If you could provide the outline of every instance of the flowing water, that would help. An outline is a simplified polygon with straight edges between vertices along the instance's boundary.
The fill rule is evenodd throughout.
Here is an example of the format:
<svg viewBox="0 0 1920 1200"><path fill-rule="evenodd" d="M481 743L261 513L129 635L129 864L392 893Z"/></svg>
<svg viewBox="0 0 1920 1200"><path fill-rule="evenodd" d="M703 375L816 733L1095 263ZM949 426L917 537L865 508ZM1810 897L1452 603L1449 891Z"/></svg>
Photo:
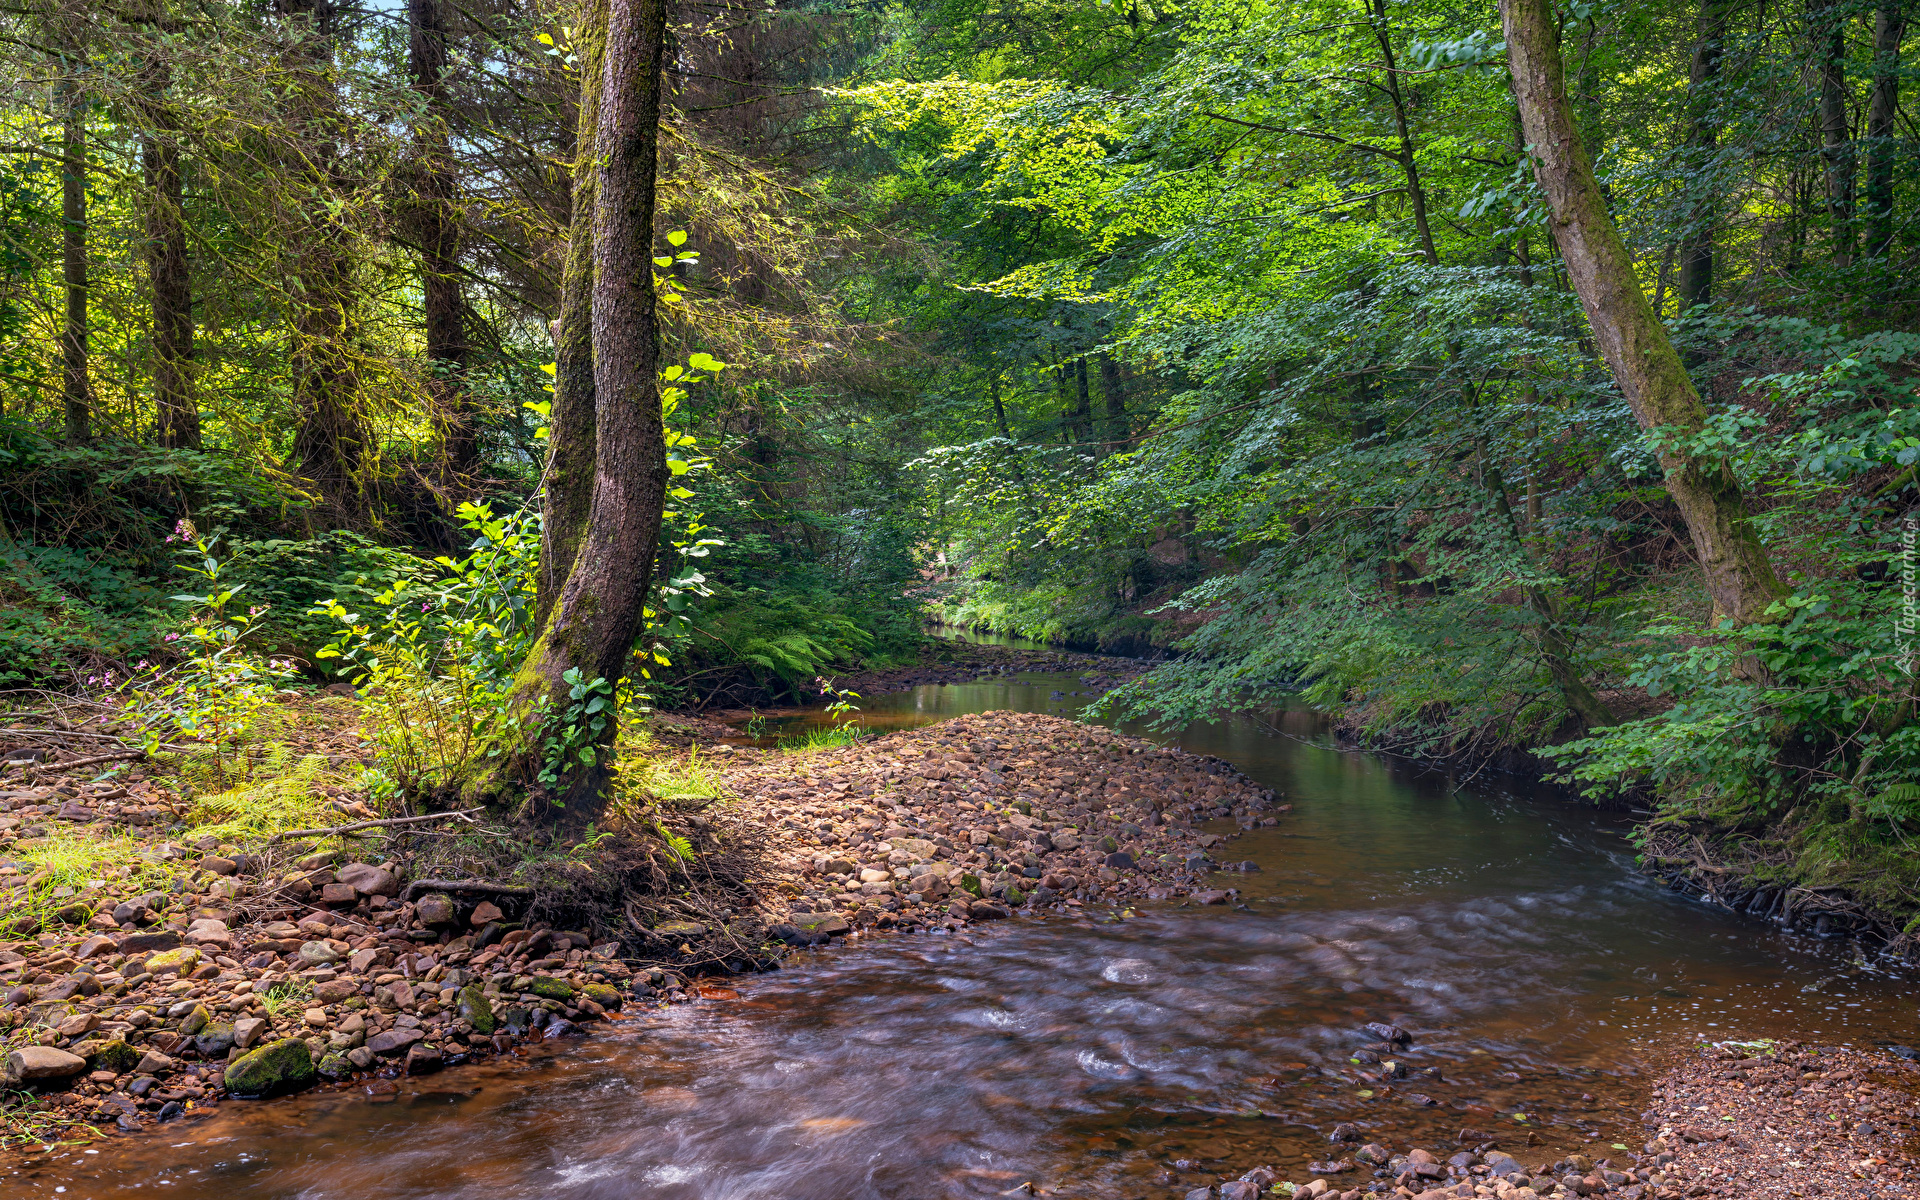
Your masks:
<svg viewBox="0 0 1920 1200"><path fill-rule="evenodd" d="M1649 1056L1690 1039L1803 1035L1858 1045L1915 1039L1909 977L1859 958L1853 946L1787 935L1674 896L1635 873L1625 822L1491 777L1467 785L1324 744L1305 715L1195 727L1178 739L1185 748L1224 757L1295 805L1291 814L1214 851L1261 868L1218 878L1242 890L1242 908L1147 906L1134 913L1019 920L956 935L882 938L798 957L777 973L734 981L740 997L631 1014L596 1037L431 1077L219 1107L210 1115L88 1150L60 1150L0 1175L6 1197L429 1198L608 1200L920 1200L1026 1194L1020 1184L1071 1197L1168 1197L1265 1162L1300 1180L1308 1160L1333 1157L1327 1131L1344 1120L1395 1146L1451 1144L1463 1127L1486 1132L1529 1163L1577 1148L1598 1156L1639 1143ZM862 699L867 724L895 728L989 708L1073 713L1089 699L1077 677L1029 675ZM1353 1058L1367 1021L1393 1021L1414 1034L1399 1080Z"/></svg>

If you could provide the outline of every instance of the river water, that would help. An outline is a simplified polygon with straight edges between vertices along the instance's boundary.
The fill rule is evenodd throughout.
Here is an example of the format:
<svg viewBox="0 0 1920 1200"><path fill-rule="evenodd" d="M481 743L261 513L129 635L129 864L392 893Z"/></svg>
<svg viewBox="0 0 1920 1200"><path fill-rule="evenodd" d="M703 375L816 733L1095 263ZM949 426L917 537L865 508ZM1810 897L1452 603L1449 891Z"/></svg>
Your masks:
<svg viewBox="0 0 1920 1200"><path fill-rule="evenodd" d="M798 957L777 973L732 981L740 996L629 1014L597 1037L410 1081L378 1096L358 1085L265 1103L233 1103L151 1134L49 1153L0 1175L7 1197L424 1198L611 1200L926 1200L1041 1192L1074 1197L1168 1197L1264 1163L1302 1180L1308 1160L1333 1157L1327 1131L1344 1120L1397 1147L1450 1145L1464 1127L1487 1133L1530 1165L1576 1148L1599 1157L1643 1141L1646 1067L1660 1051L1691 1040L1794 1035L1864 1045L1915 1040L1910 976L1861 960L1853 946L1790 935L1674 896L1635 873L1625 821L1492 777L1465 784L1327 745L1305 714L1190 728L1178 743L1228 760L1295 806L1277 827L1249 832L1214 852L1261 868L1217 878L1242 890L1243 908L1143 907L1138 912L1012 921L961 935L880 938ZM1091 698L1075 676L1029 675L862 699L867 724L895 728L989 708L1074 713ZM1353 1058L1366 1021L1393 1021L1414 1034L1399 1080Z"/></svg>

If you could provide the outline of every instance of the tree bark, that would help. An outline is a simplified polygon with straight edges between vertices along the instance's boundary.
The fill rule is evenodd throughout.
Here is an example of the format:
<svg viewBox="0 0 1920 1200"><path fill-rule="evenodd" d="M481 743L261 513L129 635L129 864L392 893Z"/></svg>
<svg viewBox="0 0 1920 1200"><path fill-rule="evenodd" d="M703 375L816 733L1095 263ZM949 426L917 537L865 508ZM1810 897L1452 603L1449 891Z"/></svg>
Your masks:
<svg viewBox="0 0 1920 1200"><path fill-rule="evenodd" d="M1896 128L1899 100L1900 46L1904 36L1906 17L1902 0L1883 0L1876 14L1875 29L1874 83L1869 106L1865 201L1866 238L1863 253L1870 258L1890 255L1894 229L1893 211L1895 166L1900 148Z"/></svg>
<svg viewBox="0 0 1920 1200"><path fill-rule="evenodd" d="M544 485L541 571L536 592L536 619L544 624L559 597L585 533L592 500L596 443L592 310L595 280L593 227L598 181L598 119L608 13L608 0L587 0L582 12L576 43L582 83L574 146L569 239L563 270L559 317L554 321L555 371Z"/></svg>
<svg viewBox="0 0 1920 1200"><path fill-rule="evenodd" d="M588 716L577 711L579 685L604 681L609 700L625 677L636 639L644 630L645 602L652 580L668 477L659 384L659 352L652 254L666 0L610 0L604 46L596 141L598 170L593 232L592 346L597 450L587 526L561 592L515 683L520 711L544 716L517 760L523 782L557 766L559 777L541 792L550 815L576 831L599 817L616 724L611 702L604 711L604 727L587 737L587 750L558 765L546 761L540 743L557 731L583 728Z"/></svg>
<svg viewBox="0 0 1920 1200"><path fill-rule="evenodd" d="M1111 450L1119 451L1131 449L1131 429L1127 411L1125 382L1118 366L1109 355L1102 353L1098 355L1098 369L1104 401L1106 434Z"/></svg>
<svg viewBox="0 0 1920 1200"><path fill-rule="evenodd" d="M1399 149L1398 160L1401 166L1423 255L1429 266L1438 266L1440 261L1430 227L1425 194L1415 158L1415 148L1387 23L1386 0L1371 0L1372 29L1382 53L1386 79L1385 86L1392 106Z"/></svg>
<svg viewBox="0 0 1920 1200"><path fill-rule="evenodd" d="M1074 359L1073 370L1074 407L1072 413L1072 423L1075 439L1083 444L1092 442L1094 438L1093 416L1088 375L1085 358Z"/></svg>
<svg viewBox="0 0 1920 1200"><path fill-rule="evenodd" d="M299 419L291 450L299 470L339 509L352 511L362 507L359 474L369 441L364 421L354 402L356 383L350 348L352 267L345 215L332 211L332 202L339 193L337 131L343 123L333 69L338 10L335 0L277 0L277 11L290 18L286 53L297 92L290 100L303 149L290 165L299 206L298 226L289 231L289 273L293 280L290 362L294 407Z"/></svg>
<svg viewBox="0 0 1920 1200"><path fill-rule="evenodd" d="M1552 231L1599 348L1641 427L1662 437L1659 455L1667 488L1687 524L1713 605L1715 619L1744 624L1768 621L1767 608L1785 592L1754 529L1740 485L1725 461L1697 455L1682 445L1705 424L1706 410L1665 330L1639 287L1632 259L1599 191L1567 97L1556 22L1549 0L1501 0L1513 83L1538 181L1548 199Z"/></svg>
<svg viewBox="0 0 1920 1200"><path fill-rule="evenodd" d="M1832 262L1837 268L1852 265L1854 245L1856 162L1848 121L1848 98L1845 74L1847 17L1842 0L1818 0L1819 7L1810 14L1820 74L1820 119Z"/></svg>
<svg viewBox="0 0 1920 1200"><path fill-rule="evenodd" d="M1693 151L1692 172L1698 179L1703 165L1716 147L1719 122L1715 109L1714 84L1717 78L1732 0L1700 0L1696 40L1690 69L1688 107L1688 145ZM1714 236L1716 201L1708 175L1693 203L1690 218L1691 229L1682 245L1677 293L1681 312L1711 302L1715 261Z"/></svg>
<svg viewBox="0 0 1920 1200"><path fill-rule="evenodd" d="M85 443L92 435L92 397L89 374L88 262L87 241L88 234L85 105L75 74L78 69L77 59L63 64L66 73L54 88L63 128L62 207L64 317L61 337L63 417L67 441Z"/></svg>
<svg viewBox="0 0 1920 1200"><path fill-rule="evenodd" d="M192 391L193 334L190 263L187 248L178 115L168 97L172 70L159 48L147 55L142 74L142 112L148 127L142 138L142 166L148 193L146 220L146 254L150 277L156 436L160 446L199 449L202 443L201 423ZM157 0L150 12L156 44L166 25L161 3Z"/></svg>
<svg viewBox="0 0 1920 1200"><path fill-rule="evenodd" d="M460 216L450 138L447 89L448 39L443 0L408 0L410 39L409 64L413 88L423 96L423 113L414 130L416 213L421 259L425 345L430 375L429 393L441 424L448 469L456 476L470 475L478 465L478 445L470 394L465 378L470 350L465 328L465 306L456 271L461 245Z"/></svg>

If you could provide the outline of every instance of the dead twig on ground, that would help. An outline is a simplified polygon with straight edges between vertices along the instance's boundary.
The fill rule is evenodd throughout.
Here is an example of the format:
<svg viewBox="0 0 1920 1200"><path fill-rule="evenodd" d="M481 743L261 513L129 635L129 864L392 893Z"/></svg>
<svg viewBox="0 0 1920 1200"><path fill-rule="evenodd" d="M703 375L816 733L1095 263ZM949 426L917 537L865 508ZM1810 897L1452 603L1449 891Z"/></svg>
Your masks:
<svg viewBox="0 0 1920 1200"><path fill-rule="evenodd" d="M404 817L365 821L322 829L283 831L270 836L266 844L270 845L296 838L314 838L338 835L373 828L404 826L449 819L461 818L466 819L485 811L482 806L471 809Z"/></svg>

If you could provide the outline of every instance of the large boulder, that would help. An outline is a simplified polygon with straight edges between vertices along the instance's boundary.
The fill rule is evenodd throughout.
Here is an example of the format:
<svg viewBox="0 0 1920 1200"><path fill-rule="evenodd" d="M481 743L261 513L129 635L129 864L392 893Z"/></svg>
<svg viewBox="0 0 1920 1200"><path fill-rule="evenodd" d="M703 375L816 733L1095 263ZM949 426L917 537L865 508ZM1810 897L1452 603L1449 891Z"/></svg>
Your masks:
<svg viewBox="0 0 1920 1200"><path fill-rule="evenodd" d="M87 1068L85 1058L51 1047L28 1045L8 1051L6 1062L6 1081L13 1083L62 1081L79 1074Z"/></svg>
<svg viewBox="0 0 1920 1200"><path fill-rule="evenodd" d="M270 1043L241 1057L229 1065L225 1074L225 1085L230 1095L243 1098L261 1098L298 1090L313 1084L317 1073L308 1044L300 1038L285 1038Z"/></svg>

